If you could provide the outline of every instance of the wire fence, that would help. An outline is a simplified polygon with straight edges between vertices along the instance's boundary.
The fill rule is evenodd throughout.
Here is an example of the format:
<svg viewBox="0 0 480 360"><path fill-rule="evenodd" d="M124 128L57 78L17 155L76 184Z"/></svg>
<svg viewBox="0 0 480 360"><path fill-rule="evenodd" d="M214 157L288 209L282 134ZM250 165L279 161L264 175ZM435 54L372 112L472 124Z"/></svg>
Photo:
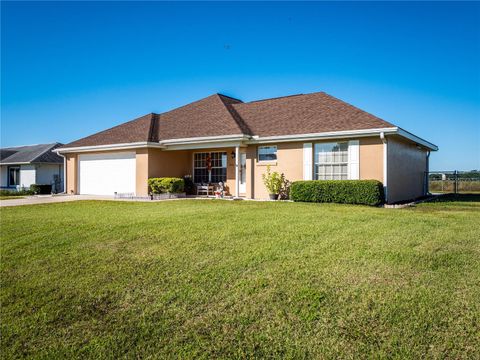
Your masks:
<svg viewBox="0 0 480 360"><path fill-rule="evenodd" d="M480 193L480 171L459 171L455 170L453 171L431 171L426 174L426 179L428 179L428 191L431 193Z"/></svg>

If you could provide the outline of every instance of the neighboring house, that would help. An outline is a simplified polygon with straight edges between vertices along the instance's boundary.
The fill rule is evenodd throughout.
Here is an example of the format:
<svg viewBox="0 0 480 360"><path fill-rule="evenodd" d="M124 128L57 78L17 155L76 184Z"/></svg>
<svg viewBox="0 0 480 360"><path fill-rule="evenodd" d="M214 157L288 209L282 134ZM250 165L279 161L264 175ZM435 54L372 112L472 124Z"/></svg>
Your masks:
<svg viewBox="0 0 480 360"><path fill-rule="evenodd" d="M53 192L63 192L64 159L53 151L61 145L60 143L52 143L50 144L43 144L4 148L0 148L0 168L1 172L0 181L1 188L6 189L17 189L28 188L33 184L51 184Z"/></svg>
<svg viewBox="0 0 480 360"><path fill-rule="evenodd" d="M192 175L195 183L225 183L230 194L239 197L260 199L269 198L260 176L266 171L266 165L270 165L273 171L283 172L288 180L333 179L376 179L384 183L389 202L418 198L426 193L425 173L428 169L428 158L431 151L437 150L436 146L400 128L325 93L317 93L296 95L244 103L240 100L219 94L214 95L161 114L152 113L62 146L56 150L66 156L66 180L68 193L93 194L134 193L138 196L148 195L147 179L151 177L181 177L188 174Z"/></svg>

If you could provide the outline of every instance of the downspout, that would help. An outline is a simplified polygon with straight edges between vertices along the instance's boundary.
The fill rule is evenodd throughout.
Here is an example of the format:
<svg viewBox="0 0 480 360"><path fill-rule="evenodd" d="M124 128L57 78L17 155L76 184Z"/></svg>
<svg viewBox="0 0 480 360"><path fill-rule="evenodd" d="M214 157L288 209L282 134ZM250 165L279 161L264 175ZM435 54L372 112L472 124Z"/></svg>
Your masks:
<svg viewBox="0 0 480 360"><path fill-rule="evenodd" d="M425 194L423 195L428 195L429 193L429 159L431 152L430 150L427 150L426 163L425 181Z"/></svg>
<svg viewBox="0 0 480 360"><path fill-rule="evenodd" d="M237 145L235 148L235 198L239 198L239 168L240 162L239 164L240 158L239 160L240 155L239 151L240 147Z"/></svg>
<svg viewBox="0 0 480 360"><path fill-rule="evenodd" d="M67 183L66 174L66 157L58 152L56 153L63 158L63 192L61 192L67 194L67 190L66 187Z"/></svg>
<svg viewBox="0 0 480 360"><path fill-rule="evenodd" d="M383 144L383 184L384 188L385 202L388 203L388 196L387 179L388 175L387 166L388 155L387 157L388 145L387 140L384 132L380 132L380 138Z"/></svg>

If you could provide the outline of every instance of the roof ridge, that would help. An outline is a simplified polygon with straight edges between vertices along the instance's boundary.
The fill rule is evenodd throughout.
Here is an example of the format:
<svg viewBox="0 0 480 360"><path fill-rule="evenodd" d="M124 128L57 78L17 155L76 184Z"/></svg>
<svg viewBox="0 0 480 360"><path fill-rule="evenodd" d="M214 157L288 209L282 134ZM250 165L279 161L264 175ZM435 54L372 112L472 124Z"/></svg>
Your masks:
<svg viewBox="0 0 480 360"><path fill-rule="evenodd" d="M34 144L22 145L12 146L4 147L0 147L0 149L13 149L25 147L39 146L42 145L53 145L58 143L59 142L55 142L53 143L44 143Z"/></svg>
<svg viewBox="0 0 480 360"><path fill-rule="evenodd" d="M248 102L247 102L243 104L248 104L262 102L271 100L275 100L285 98L298 96L307 95L311 95L309 94L305 94L301 93L299 94L295 94L283 96L276 97L270 98L265 99L255 100Z"/></svg>
<svg viewBox="0 0 480 360"><path fill-rule="evenodd" d="M252 131L240 115L233 107L231 104L226 104L223 99L222 100L221 94L216 94L220 96L219 97L222 103L230 114L242 133L243 134L252 135ZM239 99L234 99L237 100Z"/></svg>
<svg viewBox="0 0 480 360"><path fill-rule="evenodd" d="M301 96L308 96L318 94L324 94L328 95L326 92L322 91L317 91L319 92L305 93L294 94L288 95L275 97L257 100L255 100L247 102L242 102L242 104L248 104L262 102L267 101L280 99L292 97Z"/></svg>
<svg viewBox="0 0 480 360"><path fill-rule="evenodd" d="M48 151L52 150L59 143L57 142L58 143L48 144L44 144L47 145L51 145L43 151L41 152L35 157L31 160L30 159L30 163L32 163L36 160L42 156Z"/></svg>
<svg viewBox="0 0 480 360"><path fill-rule="evenodd" d="M196 100L192 102L187 103L178 107L159 113L160 115L167 114L174 111L178 110L205 100L209 98L212 98L218 96L218 94L216 93L206 97Z"/></svg>
<svg viewBox="0 0 480 360"><path fill-rule="evenodd" d="M157 135L158 135L157 128L158 130L158 124L160 115L155 113L151 113L150 127L149 130L147 141L152 142L158 142L158 136L154 136Z"/></svg>
<svg viewBox="0 0 480 360"><path fill-rule="evenodd" d="M226 95L220 93L216 93L216 95L220 96L218 97L223 97L239 101L241 103L243 103L243 101L237 98L236 98Z"/></svg>

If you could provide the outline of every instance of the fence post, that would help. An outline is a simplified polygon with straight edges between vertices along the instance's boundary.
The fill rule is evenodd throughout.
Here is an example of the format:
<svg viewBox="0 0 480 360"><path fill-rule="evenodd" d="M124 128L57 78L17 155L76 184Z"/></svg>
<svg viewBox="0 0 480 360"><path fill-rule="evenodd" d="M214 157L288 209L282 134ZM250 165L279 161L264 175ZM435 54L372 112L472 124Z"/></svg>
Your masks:
<svg viewBox="0 0 480 360"><path fill-rule="evenodd" d="M457 194L458 192L458 172L456 169L454 172L454 193Z"/></svg>

